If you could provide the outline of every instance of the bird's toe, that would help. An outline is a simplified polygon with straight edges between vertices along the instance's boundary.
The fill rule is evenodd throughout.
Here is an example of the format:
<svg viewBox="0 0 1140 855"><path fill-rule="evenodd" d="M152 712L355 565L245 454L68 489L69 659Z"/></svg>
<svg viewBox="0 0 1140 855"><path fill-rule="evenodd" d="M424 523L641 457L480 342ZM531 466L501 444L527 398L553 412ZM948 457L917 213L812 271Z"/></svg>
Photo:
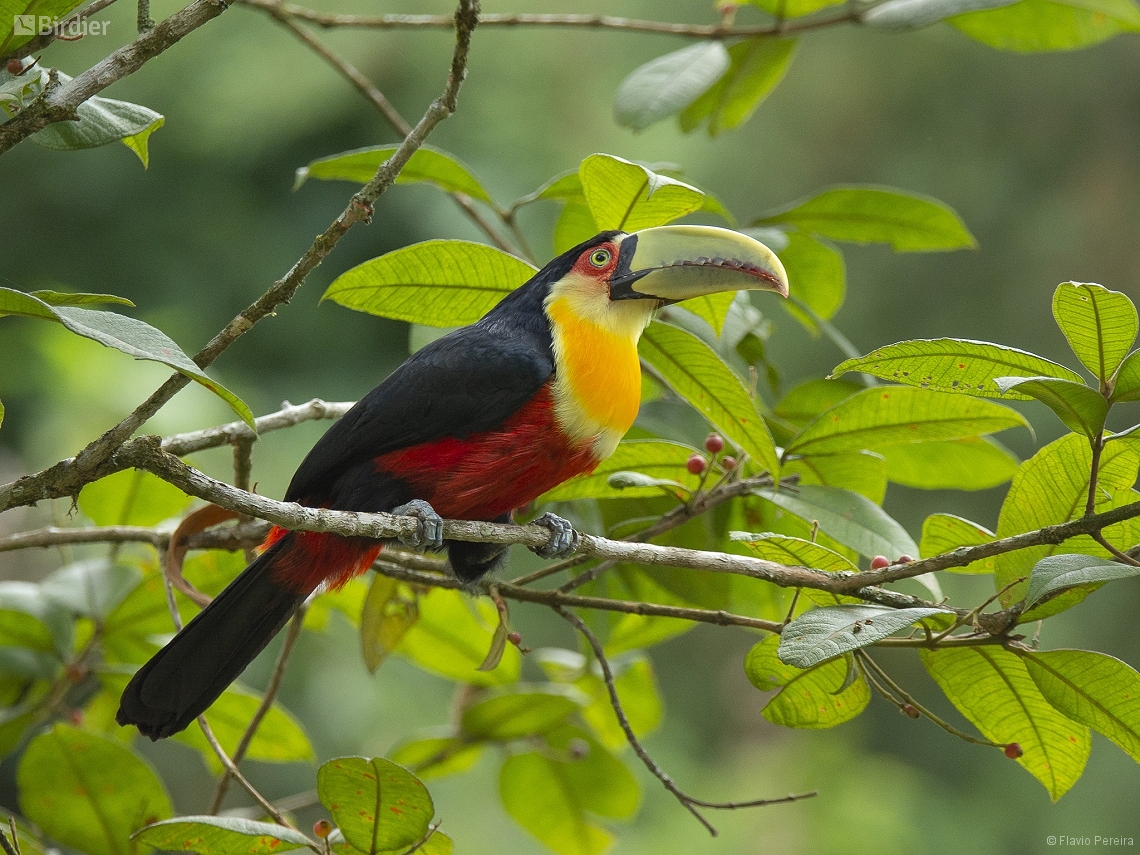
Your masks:
<svg viewBox="0 0 1140 855"><path fill-rule="evenodd" d="M550 530L551 536L547 544L541 547L532 547L532 550L542 558L565 558L577 551L579 544L579 536L569 521L552 513L548 512L532 521L535 525L540 525Z"/></svg>
<svg viewBox="0 0 1140 855"><path fill-rule="evenodd" d="M416 499L391 510L391 514L411 517L417 520L418 524L416 530L410 534L400 536L399 540L404 544L415 549L440 550L443 546L443 520L427 501Z"/></svg>

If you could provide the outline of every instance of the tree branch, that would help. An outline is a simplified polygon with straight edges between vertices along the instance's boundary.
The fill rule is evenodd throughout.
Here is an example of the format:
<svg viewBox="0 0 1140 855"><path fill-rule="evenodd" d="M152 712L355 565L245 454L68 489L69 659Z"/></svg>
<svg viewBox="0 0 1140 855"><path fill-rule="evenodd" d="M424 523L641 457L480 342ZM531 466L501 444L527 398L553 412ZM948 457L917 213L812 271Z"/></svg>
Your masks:
<svg viewBox="0 0 1140 855"><path fill-rule="evenodd" d="M509 13L480 15L479 22L480 27L506 27L535 26L622 30L718 40L764 36L815 29L858 20L858 12L846 10L842 13L789 24L775 24L747 27L726 26L722 23L706 25L651 21L596 14L543 14ZM357 27L387 30L410 28L445 28L451 25L451 19L444 15L408 15L404 14L362 15L325 13L275 0L238 0L246 5L263 8L278 6L287 14L327 28L338 27Z"/></svg>
<svg viewBox="0 0 1140 855"><path fill-rule="evenodd" d="M442 94L431 105L394 154L380 166L372 179L354 195L341 215L319 236L286 275L237 316L193 358L204 369L236 340L284 302L288 302L307 277L333 249L346 232L359 221L370 222L374 202L392 184L414 152L419 149L433 129L456 110L458 93L466 74L466 66L472 33L478 19L478 0L461 0L455 15L456 42L447 83ZM34 475L26 476L0 488L0 512L12 507L32 504L43 499L75 496L84 485L116 470L108 459L134 432L190 381L185 375L175 374L124 420L90 444L75 457ZM132 45L167 31L175 15L138 39ZM224 0L196 0L188 9L201 5L209 6ZM81 81L93 69L71 82ZM0 124L0 135L9 126Z"/></svg>
<svg viewBox="0 0 1140 855"><path fill-rule="evenodd" d="M45 89L41 97L12 119L0 125L0 154L6 152L28 136L55 122L77 119L76 109L83 103L113 83L135 72L147 62L171 47L191 32L221 14L227 7L225 0L194 0L189 5L169 17L133 41L117 50L69 82Z"/></svg>

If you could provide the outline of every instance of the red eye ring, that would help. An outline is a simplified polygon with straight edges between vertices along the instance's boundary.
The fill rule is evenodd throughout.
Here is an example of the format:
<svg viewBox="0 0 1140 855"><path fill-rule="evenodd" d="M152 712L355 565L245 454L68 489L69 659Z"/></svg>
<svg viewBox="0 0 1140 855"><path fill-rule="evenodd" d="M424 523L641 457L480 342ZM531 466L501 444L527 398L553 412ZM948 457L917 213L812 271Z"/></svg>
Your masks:
<svg viewBox="0 0 1140 855"><path fill-rule="evenodd" d="M612 254L608 249L600 248L592 252L589 259L590 263L595 267L600 269L606 267L610 262L612 258Z"/></svg>

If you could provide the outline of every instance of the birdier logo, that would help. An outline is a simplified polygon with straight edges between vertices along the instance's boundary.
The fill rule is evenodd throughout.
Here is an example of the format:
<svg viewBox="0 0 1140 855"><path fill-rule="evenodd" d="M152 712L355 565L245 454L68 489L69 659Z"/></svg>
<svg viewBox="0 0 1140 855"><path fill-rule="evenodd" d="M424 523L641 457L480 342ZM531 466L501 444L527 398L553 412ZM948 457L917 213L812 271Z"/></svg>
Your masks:
<svg viewBox="0 0 1140 855"><path fill-rule="evenodd" d="M62 21L54 17L22 14L13 16L13 36L24 36L51 35L66 40L74 40L90 35L107 35L109 21L92 21L84 19L70 19Z"/></svg>

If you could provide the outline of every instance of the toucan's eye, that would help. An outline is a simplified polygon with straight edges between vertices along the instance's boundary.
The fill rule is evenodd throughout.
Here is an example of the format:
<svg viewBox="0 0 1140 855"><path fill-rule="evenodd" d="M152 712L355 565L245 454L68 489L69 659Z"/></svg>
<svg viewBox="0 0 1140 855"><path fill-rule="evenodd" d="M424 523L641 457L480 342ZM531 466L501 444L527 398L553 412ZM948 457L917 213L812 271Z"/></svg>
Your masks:
<svg viewBox="0 0 1140 855"><path fill-rule="evenodd" d="M591 264L598 268L603 268L608 265L611 259L611 252L605 249L597 249L591 254L590 259Z"/></svg>

